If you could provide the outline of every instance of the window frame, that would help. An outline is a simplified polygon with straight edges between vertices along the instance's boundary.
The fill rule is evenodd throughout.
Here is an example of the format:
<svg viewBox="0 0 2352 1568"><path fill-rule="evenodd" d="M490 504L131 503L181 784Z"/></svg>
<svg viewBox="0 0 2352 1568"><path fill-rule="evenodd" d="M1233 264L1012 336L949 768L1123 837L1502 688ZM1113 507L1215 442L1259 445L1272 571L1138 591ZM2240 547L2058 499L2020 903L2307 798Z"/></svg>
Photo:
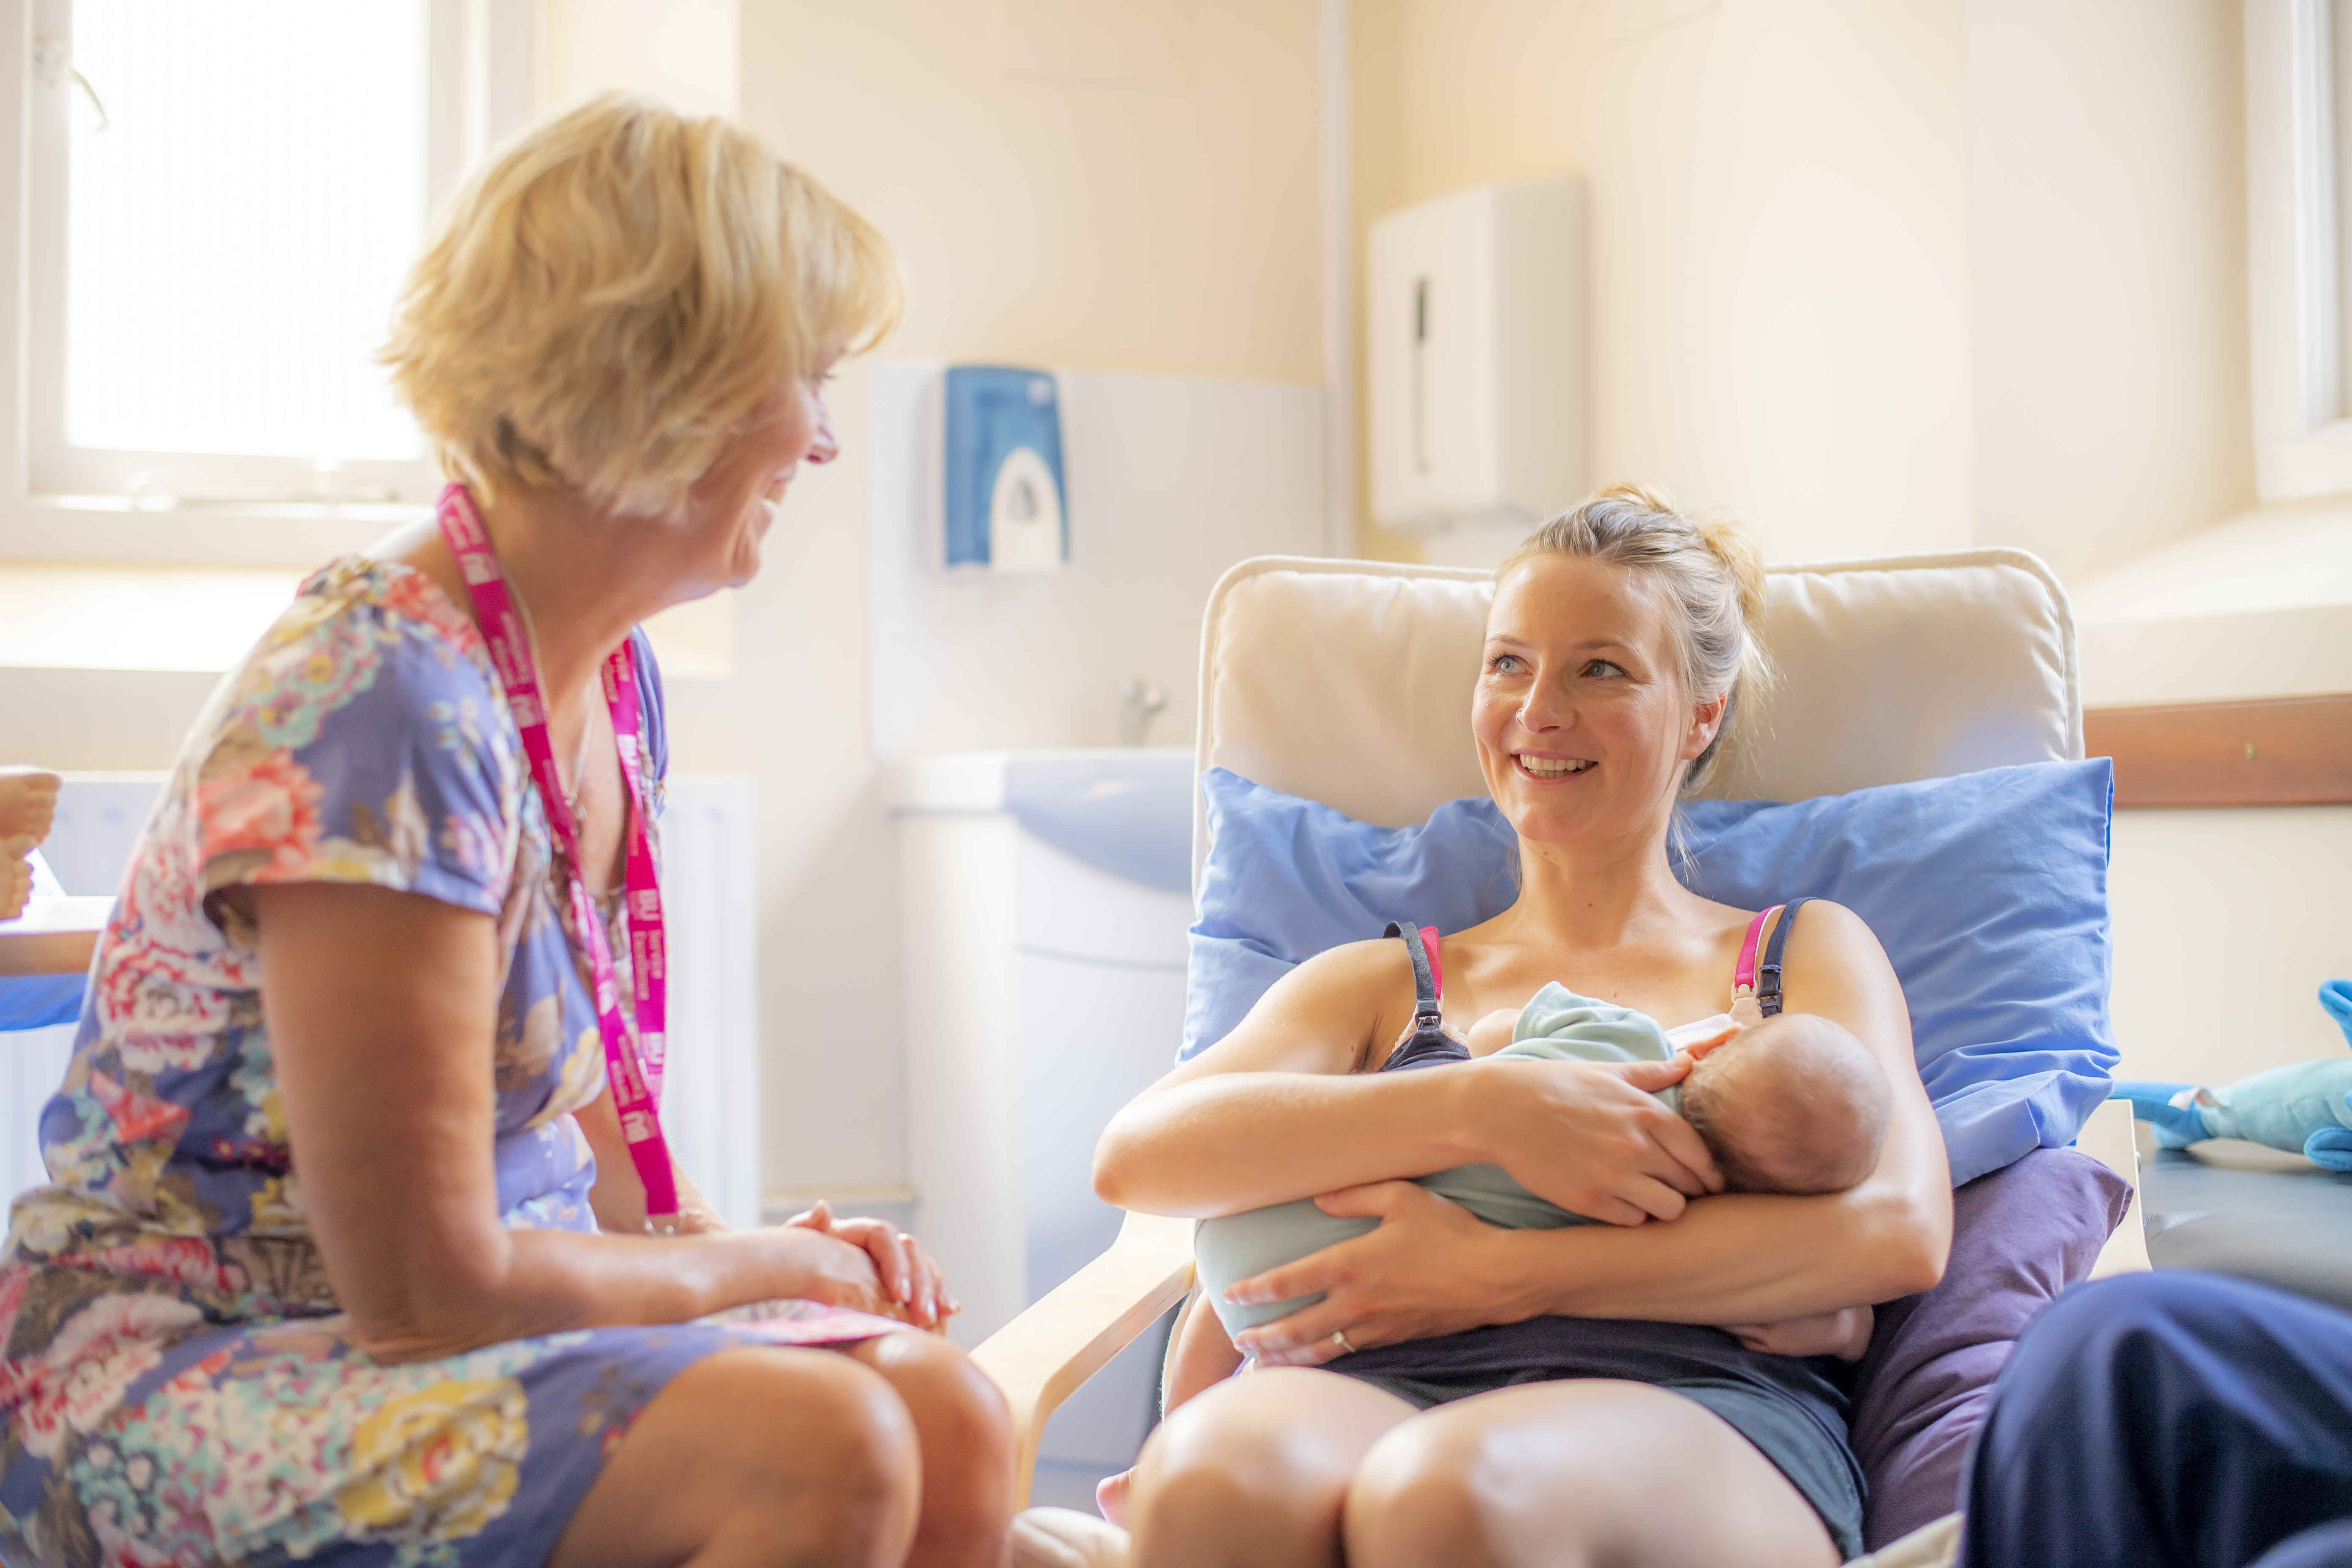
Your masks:
<svg viewBox="0 0 2352 1568"><path fill-rule="evenodd" d="M297 499L314 490L320 476L310 458L99 452L65 447L62 426L65 132L76 89L68 76L56 89L41 80L36 39L70 36L70 0L0 0L0 296L15 307L0 315L0 559L260 563L304 562L362 547L393 524L425 515L438 481L429 458L404 464L346 460L336 478L344 494L396 486L399 502ZM529 120L534 49L534 0L427 0L426 212L437 212L480 153ZM131 473L167 468L191 494L178 506L149 511L135 504L121 484ZM198 500L226 493L253 500Z"/></svg>
<svg viewBox="0 0 2352 1568"><path fill-rule="evenodd" d="M2352 81L2339 82L2331 0L2245 0L2250 342L2257 494L2265 502L2352 492L2352 365L2346 351L2339 269L2352 267L2340 238L2345 170L2339 170L2336 117L2352 111Z"/></svg>

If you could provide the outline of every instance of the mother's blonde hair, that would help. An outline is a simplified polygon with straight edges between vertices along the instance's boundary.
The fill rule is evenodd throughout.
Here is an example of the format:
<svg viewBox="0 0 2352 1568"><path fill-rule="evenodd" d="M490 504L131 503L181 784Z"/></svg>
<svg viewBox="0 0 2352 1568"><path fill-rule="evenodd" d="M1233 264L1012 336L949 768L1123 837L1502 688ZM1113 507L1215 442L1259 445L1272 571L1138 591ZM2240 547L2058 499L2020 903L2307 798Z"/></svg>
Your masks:
<svg viewBox="0 0 2352 1568"><path fill-rule="evenodd" d="M382 353L398 395L418 418L445 472L492 495L508 485L574 493L598 510L633 515L674 516L732 431L788 375L814 377L833 356L871 346L897 322L901 282L887 242L868 222L740 129L719 118L689 120L645 99L613 93L594 97L528 128L469 176L445 211L399 301L393 336Z"/></svg>
<svg viewBox="0 0 2352 1568"><path fill-rule="evenodd" d="M1765 617L1765 574L1761 554L1745 525L1729 516L1689 518L1662 489L1622 481L1599 491L1575 509L1552 519L1531 534L1496 569L1497 581L1521 562L1545 554L1601 560L1645 573L1664 590L1668 626L1684 689L1695 704L1727 699L1722 721L1707 747L1685 770L1681 787L1685 794L1702 785L1743 721L1751 723L1776 675L1759 638Z"/></svg>

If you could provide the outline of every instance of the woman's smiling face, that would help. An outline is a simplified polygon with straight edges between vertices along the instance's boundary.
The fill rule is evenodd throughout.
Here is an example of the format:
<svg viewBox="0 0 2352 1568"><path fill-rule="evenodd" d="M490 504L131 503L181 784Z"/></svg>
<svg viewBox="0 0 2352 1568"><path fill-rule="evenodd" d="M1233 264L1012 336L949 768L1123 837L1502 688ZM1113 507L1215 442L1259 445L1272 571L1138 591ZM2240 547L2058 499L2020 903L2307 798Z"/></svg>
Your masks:
<svg viewBox="0 0 2352 1568"><path fill-rule="evenodd" d="M1485 778L1495 801L1525 839L1553 843L1663 833L1687 761L1702 752L1722 719L1722 699L1695 709L1684 688L1667 618L1671 606L1648 574L1607 562L1549 554L1531 557L1511 567L1499 582L1486 627L1483 668L1474 700L1473 723Z"/></svg>
<svg viewBox="0 0 2352 1568"><path fill-rule="evenodd" d="M759 572L762 542L802 462L821 466L839 453L824 398L825 376L814 379L790 378L759 404L738 428L711 467L695 480L689 491L687 522L695 552L709 579L699 591L746 584Z"/></svg>

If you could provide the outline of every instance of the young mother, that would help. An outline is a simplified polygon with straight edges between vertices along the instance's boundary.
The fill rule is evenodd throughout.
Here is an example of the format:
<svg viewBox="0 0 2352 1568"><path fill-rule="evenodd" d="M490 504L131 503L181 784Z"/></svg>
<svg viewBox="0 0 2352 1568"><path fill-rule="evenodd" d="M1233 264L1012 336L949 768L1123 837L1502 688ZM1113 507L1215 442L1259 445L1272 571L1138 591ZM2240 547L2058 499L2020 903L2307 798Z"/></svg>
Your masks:
<svg viewBox="0 0 2352 1568"><path fill-rule="evenodd" d="M1116 1118L1097 1151L1097 1187L1113 1204L1168 1215L1216 1215L1316 1194L1330 1212L1381 1216L1379 1229L1242 1286L1254 1301L1326 1290L1326 1300L1240 1336L1257 1365L1173 1411L1145 1449L1129 1510L1139 1564L1550 1565L1619 1563L1825 1568L1860 1552L1861 1492L1837 1384L1815 1362L1748 1351L1719 1327L1801 1320L1917 1292L1939 1278L1950 1236L1949 1175L1914 1060L1905 998L1876 940L1849 910L1812 900L1791 925L1785 949L1784 1005L1839 1021L1878 1055L1895 1089L1893 1124L1877 1172L1852 1191L1822 1197L1725 1194L1702 1140L1647 1092L1682 1076L1682 1063L1612 1066L1478 1061L1426 1072L1374 1073L1413 1018L1416 984L1402 942L1360 942L1311 959L1273 988L1231 1036L1169 1075ZM1727 1011L1750 915L1687 892L1669 869L1674 805L1706 772L1755 690L1762 579L1753 547L1733 524L1693 524L1651 491L1619 486L1542 528L1499 572L1470 720L1488 788L1520 837L1521 896L1505 914L1443 942L1444 1012L1456 1029L1556 980L1675 1024ZM1611 1225L1545 1232L1493 1229L1402 1179L1475 1161L1498 1163L1543 1197Z"/></svg>
<svg viewBox="0 0 2352 1568"><path fill-rule="evenodd" d="M788 1226L728 1233L675 1168L646 1106L663 1015L653 822L665 764L659 684L637 622L666 606L751 579L776 506L799 467L835 456L821 387L834 361L887 329L899 296L885 243L864 221L737 129L607 97L545 122L500 153L459 192L405 292L387 363L452 477L437 516L317 574L200 716L140 843L98 958L75 1056L40 1124L51 1184L18 1199L0 1277L0 1546L12 1563L411 1564L996 1564L1013 1495L1006 1415L992 1385L930 1329L955 1306L919 1246L886 1225L814 1213Z"/></svg>

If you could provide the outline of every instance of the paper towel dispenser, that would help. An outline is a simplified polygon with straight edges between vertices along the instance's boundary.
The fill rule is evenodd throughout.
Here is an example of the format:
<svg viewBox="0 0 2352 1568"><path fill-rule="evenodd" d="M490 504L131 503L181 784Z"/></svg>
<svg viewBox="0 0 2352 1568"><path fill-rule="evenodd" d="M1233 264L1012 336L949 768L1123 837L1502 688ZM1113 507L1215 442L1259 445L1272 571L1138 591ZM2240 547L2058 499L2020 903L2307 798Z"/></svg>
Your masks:
<svg viewBox="0 0 2352 1568"><path fill-rule="evenodd" d="M1470 189L1389 215L1370 226L1367 273L1367 361L1372 511L1384 526L1417 531L1469 530L1508 540L1581 500L1589 488L1583 185L1573 176Z"/></svg>
<svg viewBox="0 0 2352 1568"><path fill-rule="evenodd" d="M1004 366L954 366L947 370L945 394L944 514L947 565L980 565L998 572L1032 573L1058 570L1068 561L1069 548L1057 381L1047 372Z"/></svg>

